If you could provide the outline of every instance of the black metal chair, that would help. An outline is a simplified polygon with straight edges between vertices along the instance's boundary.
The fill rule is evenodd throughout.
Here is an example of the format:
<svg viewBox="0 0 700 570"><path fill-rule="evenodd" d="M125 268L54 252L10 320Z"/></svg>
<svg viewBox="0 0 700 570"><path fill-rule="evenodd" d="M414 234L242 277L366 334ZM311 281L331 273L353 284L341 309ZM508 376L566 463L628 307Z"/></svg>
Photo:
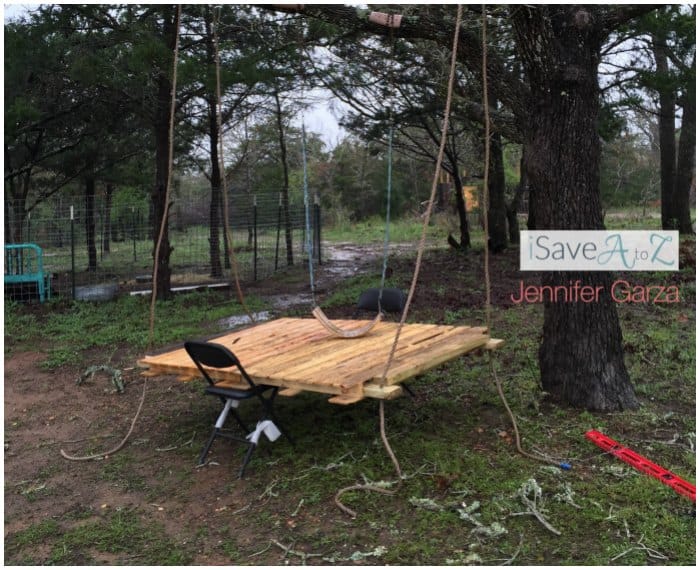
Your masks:
<svg viewBox="0 0 700 570"><path fill-rule="evenodd" d="M256 447L260 432L257 428L255 437L241 418L236 409L241 401L256 398L262 404L263 416L258 424L269 419L279 431L277 434L270 424L262 424L271 429L265 432L269 439L275 440L281 432L293 445L293 440L282 427L273 411L273 403L279 388L271 385L257 384L253 381L236 356L225 346L211 342L187 341L184 346L186 351L208 383L204 393L220 398L224 405L207 442L199 458L199 465L203 465L215 438L222 437L241 442L248 446L238 477L242 477ZM227 368L236 366L242 378L249 387L245 389L240 389L218 386L204 367ZM224 430L224 425L230 412L244 432L243 437Z"/></svg>
<svg viewBox="0 0 700 570"><path fill-rule="evenodd" d="M363 311L372 311L376 313L379 310L385 313L403 313L407 300L407 295L403 290L396 288L371 288L362 292L360 296L353 316L356 317ZM415 394L406 382L402 382L402 387L414 398Z"/></svg>
<svg viewBox="0 0 700 570"><path fill-rule="evenodd" d="M405 307L407 299L407 294L399 288L370 288L361 293L355 311L354 316L358 316L361 311L372 311L376 313L379 310L385 313L402 313Z"/></svg>

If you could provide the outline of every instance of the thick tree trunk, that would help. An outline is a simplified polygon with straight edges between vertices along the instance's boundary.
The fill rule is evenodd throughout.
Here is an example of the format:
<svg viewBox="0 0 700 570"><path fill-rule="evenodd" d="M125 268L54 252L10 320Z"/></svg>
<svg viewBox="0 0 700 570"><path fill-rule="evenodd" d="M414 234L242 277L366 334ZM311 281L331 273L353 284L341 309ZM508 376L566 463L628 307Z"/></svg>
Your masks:
<svg viewBox="0 0 700 570"><path fill-rule="evenodd" d="M661 87L658 92L659 96L659 116L658 121L660 153L661 216L663 229L676 229L676 217L673 207L676 155L675 132L675 94L672 88ZM653 50L657 74L663 77L669 75L669 67L666 52L666 39L655 35L653 39Z"/></svg>
<svg viewBox="0 0 700 570"><path fill-rule="evenodd" d="M471 246L469 226L465 200L464 195L463 184L457 168L455 168L452 174L453 184L455 195L455 199L459 222L460 230L460 239L459 243L460 249L466 249Z"/></svg>
<svg viewBox="0 0 700 570"><path fill-rule="evenodd" d="M491 251L499 252L507 248L507 237L505 191L505 177L503 159L503 153L501 137L498 133L491 134L490 149L489 176L489 209L488 214L489 228L488 245Z"/></svg>
<svg viewBox="0 0 700 570"><path fill-rule="evenodd" d="M87 177L84 182L85 184L84 190L85 200L85 217L84 221L86 238L86 248L88 256L88 264L87 271L92 272L96 272L97 268L97 254L95 240L95 181L94 177Z"/></svg>
<svg viewBox="0 0 700 570"><path fill-rule="evenodd" d="M688 93L684 95L682 103L683 115L678 147L676 172L673 197L673 209L676 219L676 226L681 234L694 234L690 213L690 193L694 178L695 170L696 140L696 112L695 89L693 84Z"/></svg>
<svg viewBox="0 0 700 570"><path fill-rule="evenodd" d="M601 39L595 11L583 6L552 6L545 10L521 7L512 12L518 46L532 90L528 134L525 146L525 164L530 182L535 191L530 193L531 211L536 212L536 229L567 230L604 229L599 190L600 144L596 126L599 106L597 75ZM592 410L608 411L636 408L638 404L625 366L620 325L614 303L609 294L601 294L597 302L545 302L543 336L539 354L542 387L554 397L574 405ZM553 287L579 281L584 285L602 286L604 292L610 290L612 275L604 272L549 272L542 275L542 285Z"/></svg>
<svg viewBox="0 0 700 570"><path fill-rule="evenodd" d="M225 174L221 172L219 152L220 137L217 102L214 94L210 93L207 97L209 128L209 133L211 172L210 182L211 190L209 214L209 245L210 277L219 278L223 276L220 254L220 222L221 218L220 207L222 203L222 180ZM213 69L216 64L216 49L212 27L213 21L213 11L207 7L204 12L204 21L206 33L206 42L207 64Z"/></svg>
<svg viewBox="0 0 700 570"><path fill-rule="evenodd" d="M462 181L459 172L459 164L453 153L447 153L445 157L449 160L451 172L450 173L452 179L455 198L455 208L458 216L460 229L460 239L458 244L450 234L447 242L458 250L465 250L471 246L470 235L467 211Z"/></svg>
<svg viewBox="0 0 700 570"><path fill-rule="evenodd" d="M285 231L286 252L287 266L293 266L293 252L292 233L289 198L289 171L287 157L287 152L281 105L278 94L275 92L276 112L280 150L280 159L283 170L282 200Z"/></svg>
<svg viewBox="0 0 700 570"><path fill-rule="evenodd" d="M24 221L27 214L26 207L26 203L29 192L29 188L31 177L31 170L19 177L20 189L12 188L11 192L12 222L12 243L23 243L23 233ZM11 186L15 184L13 180Z"/></svg>
<svg viewBox="0 0 700 570"><path fill-rule="evenodd" d="M218 278L222 277L223 273L220 254L220 222L221 218L220 207L222 200L222 175L220 167L219 146L219 139L220 135L218 126L216 101L209 100L209 131L211 174L210 182L211 188L209 215L209 249L210 271L211 277Z"/></svg>
<svg viewBox="0 0 700 570"><path fill-rule="evenodd" d="M162 222L167 210L167 187L171 168L169 152L170 144L169 135L171 112L171 98L173 85L170 69L167 65L157 77L157 95L154 125L156 171L154 188L151 197L151 202L153 217L153 248L154 266L158 265L157 280L155 286L157 300L165 300L171 297L170 285L171 279L170 256L172 252L169 237L169 224L165 222L160 249L156 259L156 245L159 239ZM164 35L171 54L174 54L176 37L176 17L174 8L164 9L165 20L164 25Z"/></svg>

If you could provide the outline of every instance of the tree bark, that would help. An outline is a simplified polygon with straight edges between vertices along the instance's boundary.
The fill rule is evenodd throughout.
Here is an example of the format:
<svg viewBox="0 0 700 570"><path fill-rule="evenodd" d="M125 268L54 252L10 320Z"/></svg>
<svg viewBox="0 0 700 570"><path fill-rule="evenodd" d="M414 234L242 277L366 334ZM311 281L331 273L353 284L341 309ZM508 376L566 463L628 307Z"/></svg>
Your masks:
<svg viewBox="0 0 700 570"><path fill-rule="evenodd" d="M665 86L660 86L658 90L659 98L659 114L658 123L660 151L661 216L663 229L676 229L676 217L673 206L676 155L675 132L675 94L672 88ZM668 76L669 72L668 59L666 53L666 38L655 34L653 38L653 50L657 74L663 78Z"/></svg>
<svg viewBox="0 0 700 570"><path fill-rule="evenodd" d="M97 254L95 240L95 181L94 177L90 176L84 180L85 206L85 217L84 221L86 238L86 248L88 256L88 263L87 272L96 272L97 268Z"/></svg>
<svg viewBox="0 0 700 570"><path fill-rule="evenodd" d="M222 200L222 177L226 175L220 171L219 142L220 137L216 96L210 92L206 97L208 113L209 127L208 131L209 137L211 170L210 184L211 190L209 214L209 247L210 277L219 278L223 276L223 272L220 254L220 222L221 218L220 207ZM212 10L207 7L204 12L206 39L206 47L207 63L211 70L216 66L216 51L212 29L212 21L213 17Z"/></svg>
<svg viewBox="0 0 700 570"><path fill-rule="evenodd" d="M210 182L211 190L209 214L209 249L210 271L211 277L218 278L222 277L223 273L220 254L220 223L221 217L220 206L222 202L222 175L220 167L219 146L219 139L220 135L218 126L216 102L210 99L208 103L209 115L209 131L211 174Z"/></svg>
<svg viewBox="0 0 700 570"><path fill-rule="evenodd" d="M696 138L696 111L695 86L691 84L681 101L683 112L682 122L678 146L676 172L673 196L673 209L676 219L676 226L681 234L694 234L690 213L690 194L695 175ZM693 69L696 64L693 60Z"/></svg>
<svg viewBox="0 0 700 570"><path fill-rule="evenodd" d="M105 213L103 237L103 253L110 253L111 249L111 240L112 232L111 215L113 196L115 187L113 183L107 183L105 190L105 208L104 206Z"/></svg>
<svg viewBox="0 0 700 570"><path fill-rule="evenodd" d="M597 130L599 102L597 70L603 37L600 32L599 11L594 7L566 5L543 8L519 7L512 12L518 50L531 86L530 116L525 147L525 166L534 191L530 193L531 211L536 211L535 228L545 230L604 229L599 188L600 145ZM543 336L539 356L542 387L555 398L589 410L608 411L636 408L638 404L625 366L621 331L616 308L609 294L613 276L606 272L549 272L542 275L542 285L554 287L580 281L582 285L601 286L603 292L595 302L544 302Z"/></svg>
<svg viewBox="0 0 700 570"><path fill-rule="evenodd" d="M447 241L454 247L459 250L465 250L471 246L470 234L466 204L464 194L463 184L459 172L459 165L458 161L453 153L446 153L446 157L450 164L450 173L453 183L455 199L455 208L458 216L460 229L460 240L457 244L450 234Z"/></svg>
<svg viewBox="0 0 700 570"><path fill-rule="evenodd" d="M289 170L287 158L287 153L285 133L284 129L281 105L278 93L275 92L276 112L280 150L280 159L283 170L282 201L285 230L286 256L288 266L293 266L293 256L292 229L291 222L289 196Z"/></svg>
<svg viewBox="0 0 700 570"><path fill-rule="evenodd" d="M171 297L170 284L171 280L170 256L173 249L170 244L169 235L169 223L165 223L160 249L156 260L156 245L159 239L162 221L168 209L167 198L167 186L171 167L169 153L170 144L169 135L171 112L171 99L173 84L170 71L171 67L164 66L157 77L157 93L156 108L154 112L155 162L156 170L154 187L151 196L151 201L153 216L153 249L154 264L158 264L158 272L155 286L157 300L165 300ZM166 7L164 11L164 26L163 31L165 40L170 52L174 56L176 37L176 16L174 7Z"/></svg>
<svg viewBox="0 0 700 570"><path fill-rule="evenodd" d="M489 209L488 214L489 228L488 245L491 251L499 252L507 248L506 210L505 195L505 179L502 143L500 134L492 133L490 143L489 180Z"/></svg>

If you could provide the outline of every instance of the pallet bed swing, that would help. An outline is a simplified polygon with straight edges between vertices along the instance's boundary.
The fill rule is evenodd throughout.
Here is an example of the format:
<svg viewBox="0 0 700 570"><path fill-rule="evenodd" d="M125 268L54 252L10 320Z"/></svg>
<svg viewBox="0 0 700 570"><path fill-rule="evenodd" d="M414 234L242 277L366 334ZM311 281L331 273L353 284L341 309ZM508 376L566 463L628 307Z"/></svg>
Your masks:
<svg viewBox="0 0 700 570"><path fill-rule="evenodd" d="M302 158L306 227L306 244L313 309L311 318L284 318L258 324L210 340L231 348L256 382L280 387L280 396L293 396L305 390L330 395L329 403L345 405L352 404L364 398L392 399L403 395L402 382L479 348L496 349L504 341L490 338L486 327L452 326L429 324L405 324L415 290L425 243L425 236L434 199L440 159L437 164L431 199L426 216L413 279L400 323L383 322L381 310L372 320L328 319L316 302L313 258L310 223L305 124L302 116ZM137 363L146 369L145 376L176 375L180 381L189 381L201 376L184 349L146 356ZM385 282L389 240L391 185L391 148L394 128L391 124L388 137L389 159L387 177L387 212L380 296ZM212 375L222 386L244 387L237 369L213 371ZM400 19L387 15L386 24L390 29L398 26ZM445 150L442 144L440 154Z"/></svg>

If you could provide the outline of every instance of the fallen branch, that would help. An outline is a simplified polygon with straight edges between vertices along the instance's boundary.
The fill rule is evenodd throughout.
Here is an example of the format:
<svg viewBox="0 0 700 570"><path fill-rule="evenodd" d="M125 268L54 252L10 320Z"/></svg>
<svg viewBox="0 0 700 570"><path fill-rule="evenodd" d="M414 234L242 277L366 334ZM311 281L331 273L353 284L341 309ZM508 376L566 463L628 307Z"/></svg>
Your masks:
<svg viewBox="0 0 700 570"><path fill-rule="evenodd" d="M307 558L316 557L322 557L322 554L307 553L295 550L292 549L293 543L288 547L273 539L271 543L277 546L283 550L284 554L283 559L287 557L290 554L300 557L302 560L302 564L306 563Z"/></svg>
<svg viewBox="0 0 700 570"><path fill-rule="evenodd" d="M523 534L521 532L520 537L520 539L518 547L516 551L509 560L508 560L501 565L510 565L517 557L520 553L522 549L524 538Z"/></svg>
<svg viewBox="0 0 700 570"><path fill-rule="evenodd" d="M514 513L510 516L531 515L535 516L540 523L548 530L559 537L562 533L552 526L538 509L537 501L542 498L542 490L534 479L530 479L518 490L518 496L529 511L521 513ZM532 498L529 497L531 493Z"/></svg>
<svg viewBox="0 0 700 570"><path fill-rule="evenodd" d="M269 541L267 547L266 547L262 550L254 553L248 556L248 558L252 558L256 556L260 555L264 553L268 550L269 550L272 545L272 541Z"/></svg>
<svg viewBox="0 0 700 570"><path fill-rule="evenodd" d="M175 450L190 444L193 442L196 434L196 430L192 436L190 440L181 444L168 447L164 448L156 448L157 453L158 452L165 452Z"/></svg>
<svg viewBox="0 0 700 570"><path fill-rule="evenodd" d="M372 491L388 495L394 495L395 492L382 487L380 487L375 484L357 484L340 489L336 494L334 500L336 505L344 512L354 518L356 518L357 514L356 512L343 504L340 500L342 494L355 490L359 490Z"/></svg>
<svg viewBox="0 0 700 570"><path fill-rule="evenodd" d="M636 546L629 548L621 553L610 559L610 563L611 562L623 557L631 552L640 550L644 552L651 558L659 560L668 560L668 557L656 550L648 547L641 542L644 538L643 534L638 541Z"/></svg>

